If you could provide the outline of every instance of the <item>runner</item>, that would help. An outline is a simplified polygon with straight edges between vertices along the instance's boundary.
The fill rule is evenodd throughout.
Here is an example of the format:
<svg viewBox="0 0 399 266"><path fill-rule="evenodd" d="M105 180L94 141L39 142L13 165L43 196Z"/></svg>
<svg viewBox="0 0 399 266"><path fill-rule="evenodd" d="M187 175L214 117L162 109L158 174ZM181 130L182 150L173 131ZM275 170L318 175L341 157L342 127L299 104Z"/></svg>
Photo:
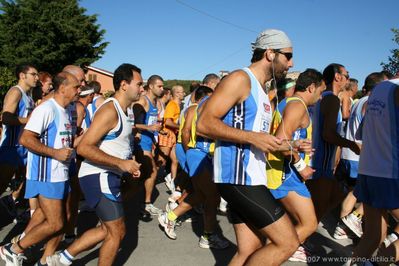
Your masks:
<svg viewBox="0 0 399 266"><path fill-rule="evenodd" d="M287 149L281 140L268 134L272 116L270 103L264 88L266 82L274 78L283 78L293 63L292 58L293 52L291 41L283 31L269 29L261 32L253 46L252 64L247 68L233 72L223 79L215 92L205 104L197 122L197 133L216 140L216 145L214 159L214 181L217 185L221 196L228 202L236 235L238 250L229 265L260 265L266 262L273 265L280 265L289 258L299 246L298 237L292 224L280 203L275 200L266 186L266 162L265 153L281 149ZM268 244L264 245L261 236L266 237L272 241Z"/></svg>

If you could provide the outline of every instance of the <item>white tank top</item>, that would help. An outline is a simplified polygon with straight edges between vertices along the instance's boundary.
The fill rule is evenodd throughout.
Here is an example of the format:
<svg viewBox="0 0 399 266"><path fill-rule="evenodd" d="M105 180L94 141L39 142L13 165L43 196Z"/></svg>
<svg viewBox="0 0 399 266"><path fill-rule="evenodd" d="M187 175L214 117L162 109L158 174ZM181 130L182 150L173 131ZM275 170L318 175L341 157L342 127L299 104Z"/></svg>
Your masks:
<svg viewBox="0 0 399 266"><path fill-rule="evenodd" d="M359 167L358 173L371 176L384 178L399 179L399 108L395 103L395 94L397 86L399 86L399 78L393 80L385 81L378 84L373 90L369 98L365 116L363 121L362 136L363 144L360 156Z"/></svg>
<svg viewBox="0 0 399 266"><path fill-rule="evenodd" d="M346 127L345 138L352 141L355 141L361 144L361 140L357 139L356 136L357 131L363 119L363 117L362 110L364 105L367 101L368 100L368 96L364 96L366 97L363 97L353 105L348 122ZM345 148L342 148L341 158L344 159L354 161L359 161L359 155L355 154L353 151L348 148L344 147Z"/></svg>
<svg viewBox="0 0 399 266"><path fill-rule="evenodd" d="M114 98L109 98L98 108L100 108L105 104L112 101L117 112L118 116L118 122L115 128L114 128L105 135L99 143L98 145L101 150L110 155L124 160L126 159L130 159L132 155L131 144L131 140L132 130L131 123L128 116L124 112L121 107L118 101ZM85 159L82 163L79 173L79 178L86 175L104 172L113 172L117 174L122 174L119 169L107 167L102 165L98 165Z"/></svg>

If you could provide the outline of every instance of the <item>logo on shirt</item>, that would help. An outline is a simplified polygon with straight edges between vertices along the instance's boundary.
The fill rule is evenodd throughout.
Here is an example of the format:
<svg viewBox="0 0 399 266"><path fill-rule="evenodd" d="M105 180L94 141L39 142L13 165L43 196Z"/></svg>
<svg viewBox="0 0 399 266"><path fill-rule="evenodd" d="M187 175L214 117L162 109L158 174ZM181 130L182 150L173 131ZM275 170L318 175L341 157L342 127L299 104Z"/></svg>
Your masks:
<svg viewBox="0 0 399 266"><path fill-rule="evenodd" d="M271 111L271 106L269 104L265 103L263 103L264 109L266 113L270 113Z"/></svg>

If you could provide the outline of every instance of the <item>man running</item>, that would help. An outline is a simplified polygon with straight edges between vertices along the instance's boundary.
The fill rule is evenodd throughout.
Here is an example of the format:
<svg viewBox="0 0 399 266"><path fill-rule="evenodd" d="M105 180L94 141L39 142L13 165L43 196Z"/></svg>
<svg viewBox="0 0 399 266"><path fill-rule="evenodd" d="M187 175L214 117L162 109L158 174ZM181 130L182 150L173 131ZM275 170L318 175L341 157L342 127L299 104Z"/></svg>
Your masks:
<svg viewBox="0 0 399 266"><path fill-rule="evenodd" d="M53 241L54 237L61 233L65 223L65 205L64 200L69 192L69 178L68 173L69 163L72 156L72 122L67 107L78 95L80 85L74 76L65 72L61 72L53 79L54 89L54 97L41 104L33 111L31 118L28 122L19 142L29 150L27 166L27 177L25 198L38 198L38 206L32 219L37 219L34 217L43 217L43 219L37 224L21 239L14 244L8 244L2 247L0 251L1 256L7 263L15 263L11 265L20 265L23 251L31 246L49 238ZM47 249L44 253L38 264L42 265L47 263L50 255L55 251Z"/></svg>
<svg viewBox="0 0 399 266"><path fill-rule="evenodd" d="M221 195L229 204L237 240L238 250L229 265L260 265L266 263L273 265L280 265L291 256L299 246L298 237L289 218L285 213L280 203L275 200L266 186L266 162L265 153L283 148L282 141L274 136L268 134L272 117L270 102L265 91L265 84L274 77L279 79L284 78L289 68L293 66L292 56L293 52L291 41L283 31L269 29L262 32L253 45L253 54L250 67L235 71L221 81L214 93L205 104L198 119L197 128L198 134L217 140L214 157L214 181L217 185ZM260 235L266 237L272 241L268 244L263 244Z"/></svg>
<svg viewBox="0 0 399 266"><path fill-rule="evenodd" d="M132 159L131 142L132 129L127 112L127 108L134 101L138 99L143 88L143 83L140 69L130 64L123 64L115 70L113 79L114 87L116 91L115 95L106 100L96 112L91 125L80 142L77 149L78 153L85 158L79 172L79 181L87 204L96 211L101 223L100 225L87 231L69 247L60 254L59 261L66 265L72 264L73 258L86 249L102 242L99 256L98 265L112 265L125 233L124 214L120 189L122 174L128 174L136 177L140 176L139 163Z"/></svg>

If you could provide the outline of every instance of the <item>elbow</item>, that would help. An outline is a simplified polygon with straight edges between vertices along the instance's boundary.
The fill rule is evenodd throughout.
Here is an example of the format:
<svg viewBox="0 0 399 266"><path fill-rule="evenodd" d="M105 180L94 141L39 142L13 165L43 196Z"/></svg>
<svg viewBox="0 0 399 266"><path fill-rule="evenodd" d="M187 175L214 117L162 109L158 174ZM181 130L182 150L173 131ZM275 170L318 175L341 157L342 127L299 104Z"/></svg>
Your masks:
<svg viewBox="0 0 399 266"><path fill-rule="evenodd" d="M27 142L26 137L24 133L23 132L19 140L19 144L27 148Z"/></svg>
<svg viewBox="0 0 399 266"><path fill-rule="evenodd" d="M207 136L207 134L209 131L207 127L206 123L203 122L204 120L200 118L197 123L196 127L196 131L198 135L205 136Z"/></svg>
<svg viewBox="0 0 399 266"><path fill-rule="evenodd" d="M85 149L84 145L83 145L80 143L79 143L76 148L76 150L77 154L78 154L83 157L87 157L85 155Z"/></svg>

